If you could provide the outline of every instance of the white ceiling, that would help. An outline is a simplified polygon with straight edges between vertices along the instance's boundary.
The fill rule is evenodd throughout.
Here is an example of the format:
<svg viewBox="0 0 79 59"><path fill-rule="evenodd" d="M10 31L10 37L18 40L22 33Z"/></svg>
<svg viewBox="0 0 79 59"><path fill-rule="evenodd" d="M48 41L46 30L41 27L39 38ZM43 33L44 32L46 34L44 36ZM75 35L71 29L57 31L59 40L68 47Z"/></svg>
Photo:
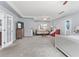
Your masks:
<svg viewBox="0 0 79 59"><path fill-rule="evenodd" d="M15 11L16 9L16 13L17 11L22 17L33 16L50 16L54 19L58 18L69 15L70 14L75 13L79 11L79 2L77 1L67 1L69 2L65 5L63 5L64 1L9 1L7 2ZM64 11L64 13L60 14L59 13L61 12Z"/></svg>

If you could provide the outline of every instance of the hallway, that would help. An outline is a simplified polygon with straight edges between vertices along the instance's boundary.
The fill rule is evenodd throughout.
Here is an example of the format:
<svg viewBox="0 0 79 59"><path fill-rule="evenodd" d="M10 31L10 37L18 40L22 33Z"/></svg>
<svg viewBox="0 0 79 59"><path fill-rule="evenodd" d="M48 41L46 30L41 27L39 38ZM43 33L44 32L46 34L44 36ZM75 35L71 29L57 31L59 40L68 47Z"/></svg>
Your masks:
<svg viewBox="0 0 79 59"><path fill-rule="evenodd" d="M15 41L17 42L13 42L15 43L11 46L2 50L0 50L0 56L3 57L65 57L62 53L55 49L53 45L54 41L53 43L53 38L50 36L33 36L31 37L26 37L22 39L18 40Z"/></svg>

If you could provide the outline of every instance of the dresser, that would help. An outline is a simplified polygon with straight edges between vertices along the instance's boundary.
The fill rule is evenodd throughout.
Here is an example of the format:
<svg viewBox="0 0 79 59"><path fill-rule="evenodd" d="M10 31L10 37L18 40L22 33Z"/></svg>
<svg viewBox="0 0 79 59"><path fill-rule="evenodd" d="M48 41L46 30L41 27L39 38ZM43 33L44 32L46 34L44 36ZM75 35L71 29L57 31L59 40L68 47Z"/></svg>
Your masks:
<svg viewBox="0 0 79 59"><path fill-rule="evenodd" d="M24 23L22 22L17 22L16 27L16 39L22 39L24 36Z"/></svg>

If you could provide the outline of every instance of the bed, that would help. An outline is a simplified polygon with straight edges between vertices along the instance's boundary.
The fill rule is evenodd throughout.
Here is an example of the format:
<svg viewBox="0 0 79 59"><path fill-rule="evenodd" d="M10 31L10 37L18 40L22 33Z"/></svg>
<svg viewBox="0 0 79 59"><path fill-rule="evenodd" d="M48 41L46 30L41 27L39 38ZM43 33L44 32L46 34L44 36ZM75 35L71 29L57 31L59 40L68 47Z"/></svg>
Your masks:
<svg viewBox="0 0 79 59"><path fill-rule="evenodd" d="M49 30L45 29L37 29L36 34L41 35L48 35L49 34Z"/></svg>
<svg viewBox="0 0 79 59"><path fill-rule="evenodd" d="M36 34L41 35L48 35L50 33L51 29L51 27L46 24L42 24L39 26L38 27L36 30Z"/></svg>
<svg viewBox="0 0 79 59"><path fill-rule="evenodd" d="M79 57L79 35L71 35L67 36L60 36L55 39L55 47L62 51L62 52L68 56L73 57Z"/></svg>

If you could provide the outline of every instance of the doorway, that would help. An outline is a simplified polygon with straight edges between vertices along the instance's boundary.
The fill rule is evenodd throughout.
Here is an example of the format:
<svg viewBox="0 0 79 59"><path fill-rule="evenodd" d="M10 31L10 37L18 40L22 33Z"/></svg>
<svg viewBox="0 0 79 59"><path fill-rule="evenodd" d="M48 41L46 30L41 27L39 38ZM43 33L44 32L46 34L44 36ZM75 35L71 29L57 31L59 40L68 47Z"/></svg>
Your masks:
<svg viewBox="0 0 79 59"><path fill-rule="evenodd" d="M0 48L4 48L7 47L12 44L14 39L13 38L13 16L10 15L3 12L4 13L0 13Z"/></svg>

